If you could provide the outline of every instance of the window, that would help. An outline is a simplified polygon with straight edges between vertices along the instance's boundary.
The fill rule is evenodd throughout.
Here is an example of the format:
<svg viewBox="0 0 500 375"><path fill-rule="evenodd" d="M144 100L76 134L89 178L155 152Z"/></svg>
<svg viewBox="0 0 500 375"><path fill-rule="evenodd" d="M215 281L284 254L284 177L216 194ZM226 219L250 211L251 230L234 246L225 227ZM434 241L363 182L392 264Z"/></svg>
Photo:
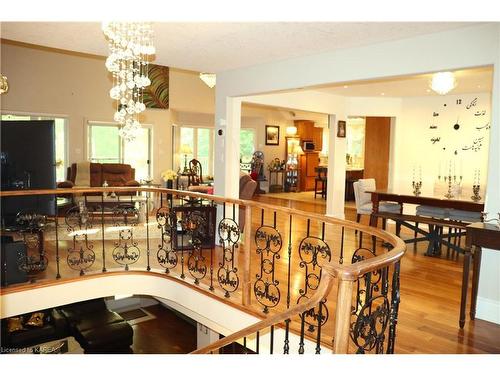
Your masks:
<svg viewBox="0 0 500 375"><path fill-rule="evenodd" d="M56 179L58 182L66 180L67 156L67 146L68 142L66 141L67 133L67 118L46 116L30 114L26 115L6 114L2 114L0 118L4 121L33 120L54 120L55 124L55 149Z"/></svg>
<svg viewBox="0 0 500 375"><path fill-rule="evenodd" d="M241 129L240 134L240 161L243 163L247 163L251 162L255 148L255 129Z"/></svg>
<svg viewBox="0 0 500 375"><path fill-rule="evenodd" d="M121 163L130 164L135 170L135 180L143 180L150 179L151 173L151 165L150 161L151 149L151 126L146 125L142 125L140 133L134 141L128 142L124 141L119 135L119 125L108 123L88 122L88 160L97 163Z"/></svg>
<svg viewBox="0 0 500 375"><path fill-rule="evenodd" d="M213 155L214 151L213 142L213 129L209 128L193 127L180 127L179 143L177 149L180 157L179 162L179 167L182 172L186 163L188 164L191 159L196 159L202 164L202 172L204 176L213 176Z"/></svg>

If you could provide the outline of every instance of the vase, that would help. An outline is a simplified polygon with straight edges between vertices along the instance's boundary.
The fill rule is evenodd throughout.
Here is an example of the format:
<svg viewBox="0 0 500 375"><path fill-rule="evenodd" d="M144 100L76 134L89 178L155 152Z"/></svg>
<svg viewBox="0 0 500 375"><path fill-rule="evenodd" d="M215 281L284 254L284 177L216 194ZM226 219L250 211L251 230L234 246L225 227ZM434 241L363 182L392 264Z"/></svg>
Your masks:
<svg viewBox="0 0 500 375"><path fill-rule="evenodd" d="M165 184L167 189L172 189L173 187L173 181L174 180L171 179L167 180ZM167 194L167 200L170 202L172 199L172 194Z"/></svg>

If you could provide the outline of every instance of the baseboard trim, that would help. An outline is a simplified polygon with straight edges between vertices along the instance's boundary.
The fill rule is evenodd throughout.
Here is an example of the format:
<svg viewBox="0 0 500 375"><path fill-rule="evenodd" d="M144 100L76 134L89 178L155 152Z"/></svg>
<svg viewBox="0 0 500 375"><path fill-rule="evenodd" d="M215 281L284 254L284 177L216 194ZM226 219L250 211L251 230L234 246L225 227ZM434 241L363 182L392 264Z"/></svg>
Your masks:
<svg viewBox="0 0 500 375"><path fill-rule="evenodd" d="M478 297L477 300L476 318L488 321L496 324L500 324L500 301L488 299L482 297Z"/></svg>

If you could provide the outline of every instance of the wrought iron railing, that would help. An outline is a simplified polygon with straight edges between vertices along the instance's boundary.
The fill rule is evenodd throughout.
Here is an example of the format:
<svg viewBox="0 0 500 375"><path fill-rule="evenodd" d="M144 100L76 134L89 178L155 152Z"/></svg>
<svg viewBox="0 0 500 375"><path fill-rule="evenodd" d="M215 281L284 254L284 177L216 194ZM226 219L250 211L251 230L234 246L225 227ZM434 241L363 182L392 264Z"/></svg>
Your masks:
<svg viewBox="0 0 500 375"><path fill-rule="evenodd" d="M260 316L263 321L195 352L200 353L214 352L228 344L238 343L244 352L301 353L310 351L320 353L324 348L338 353L355 352L393 353L399 302L399 263L406 247L399 238L382 230L318 214L254 202L176 190L134 187L130 188L105 188L8 191L0 192L4 218L3 231L25 243L25 252L18 257L18 268L24 271L31 282L53 279L83 277L89 274L129 270L162 273L208 291L220 301L229 300ZM17 203L26 209L17 213L12 210ZM365 233L364 248L359 238ZM31 199L28 204L22 199Z"/></svg>

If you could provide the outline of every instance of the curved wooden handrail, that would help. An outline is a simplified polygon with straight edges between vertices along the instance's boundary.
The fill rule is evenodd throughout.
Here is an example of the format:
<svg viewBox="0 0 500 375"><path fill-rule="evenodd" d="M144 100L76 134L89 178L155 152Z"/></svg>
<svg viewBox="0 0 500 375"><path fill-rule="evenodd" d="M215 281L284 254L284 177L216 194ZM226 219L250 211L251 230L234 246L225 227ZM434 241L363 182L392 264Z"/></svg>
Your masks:
<svg viewBox="0 0 500 375"><path fill-rule="evenodd" d="M260 322L254 324L230 335L213 343L190 353L191 354L206 354L219 349L234 342L259 331L282 322L298 314L300 314L314 307L320 303L326 295L328 295L332 287L334 275L328 268L327 264L324 269L327 271L318 288L311 298L295 306L284 312L272 316Z"/></svg>
<svg viewBox="0 0 500 375"><path fill-rule="evenodd" d="M105 188L97 187L95 188L80 188L4 191L0 191L0 197L39 195L56 195L73 194L78 195L88 193L104 193L145 192L161 194L169 194L209 200L216 202L244 206L250 208L266 209L285 214L297 216L307 219L314 219L328 224L337 225L347 228L361 231L376 237L392 245L392 250L381 255L352 264L338 264L330 263L323 266L324 274L316 292L311 298L299 304L284 312L277 314L228 336L210 345L192 352L196 354L211 352L263 329L283 322L293 316L304 312L316 306L321 300L327 296L332 288L334 279L338 278L340 283L352 283L361 276L369 272L386 267L400 260L406 249L404 241L392 234L377 228L349 221L314 213L252 201L224 197L193 192L162 188L140 187L111 187ZM344 314L348 314L349 307L344 307Z"/></svg>

